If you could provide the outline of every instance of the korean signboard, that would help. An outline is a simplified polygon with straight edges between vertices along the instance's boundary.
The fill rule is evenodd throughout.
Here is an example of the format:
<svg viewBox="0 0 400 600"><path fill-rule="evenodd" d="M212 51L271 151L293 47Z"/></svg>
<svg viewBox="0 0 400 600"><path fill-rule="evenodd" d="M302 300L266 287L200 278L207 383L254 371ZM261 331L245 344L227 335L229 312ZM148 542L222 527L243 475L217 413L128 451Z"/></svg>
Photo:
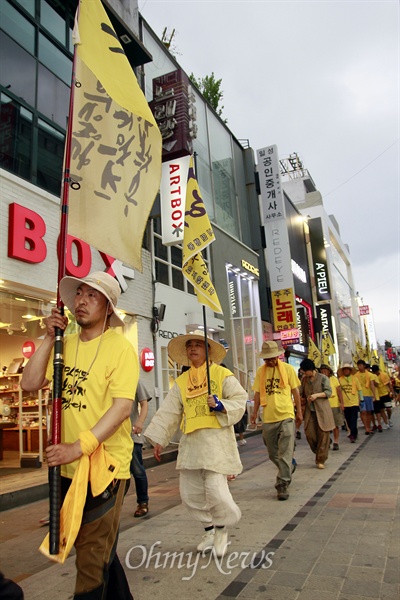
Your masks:
<svg viewBox="0 0 400 600"><path fill-rule="evenodd" d="M195 96L188 77L182 68L153 79L153 99L149 104L162 135L162 160L169 160L193 153L193 141L196 137L197 133L195 100Z"/></svg>
<svg viewBox="0 0 400 600"><path fill-rule="evenodd" d="M331 295L329 282L327 260L322 227L322 220L319 218L308 219L308 223L312 256L316 287L317 301L324 301L331 300Z"/></svg>

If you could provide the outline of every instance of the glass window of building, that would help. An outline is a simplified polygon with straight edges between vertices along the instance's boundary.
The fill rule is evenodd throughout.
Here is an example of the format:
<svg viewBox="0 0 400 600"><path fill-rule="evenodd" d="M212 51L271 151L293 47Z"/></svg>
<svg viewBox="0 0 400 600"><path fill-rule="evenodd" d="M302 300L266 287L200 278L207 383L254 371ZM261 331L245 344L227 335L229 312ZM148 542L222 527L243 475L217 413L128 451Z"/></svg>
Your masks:
<svg viewBox="0 0 400 600"><path fill-rule="evenodd" d="M230 134L223 126L211 110L207 110L207 115L209 127L211 160L216 210L215 217L215 221L222 229L239 239L239 231L236 194L233 175L234 169Z"/></svg>
<svg viewBox="0 0 400 600"><path fill-rule="evenodd" d="M194 288L186 279L182 273L182 245L165 246L162 242L161 229L161 219L157 217L151 220L152 225L153 250L155 265L155 275L156 281L190 294L194 294ZM203 258L209 267L208 254L207 247L203 252Z"/></svg>
<svg viewBox="0 0 400 600"><path fill-rule="evenodd" d="M71 16L77 6L75 2L59 2L55 0L20 1L21 13L7 0L1 0L0 5L0 28L6 31L0 31L0 69L2 134L1 141L0 166L59 196L61 187L63 153L72 66L72 55L60 48L67 46L66 31L70 31ZM57 41L50 41L52 35ZM38 39L38 48L34 41Z"/></svg>
<svg viewBox="0 0 400 600"><path fill-rule="evenodd" d="M7 2L3 0L0 3L0 28L4 31L30 53L34 55L35 49L35 27L18 11Z"/></svg>

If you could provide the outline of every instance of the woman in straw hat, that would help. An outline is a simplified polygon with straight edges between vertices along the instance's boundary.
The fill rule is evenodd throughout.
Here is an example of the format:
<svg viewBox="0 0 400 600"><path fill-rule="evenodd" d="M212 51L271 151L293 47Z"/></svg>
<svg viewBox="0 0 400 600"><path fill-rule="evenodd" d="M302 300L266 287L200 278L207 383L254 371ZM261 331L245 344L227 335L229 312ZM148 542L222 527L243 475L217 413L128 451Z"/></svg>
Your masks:
<svg viewBox="0 0 400 600"><path fill-rule="evenodd" d="M189 367L176 380L144 434L154 447L154 455L159 462L162 449L167 446L179 426L182 431L176 468L180 471L180 490L182 501L194 519L202 523L205 533L197 548L200 553L213 550L217 557L224 556L228 543L227 526L233 526L240 520L241 513L230 492L227 481L227 474L242 472L242 466L237 447L233 425L240 420L246 407L247 394L230 370L219 365L226 353L224 346L207 337L211 394L208 390L205 337L203 331L196 331L190 334L178 336L171 340L168 346L168 354L176 363Z"/></svg>

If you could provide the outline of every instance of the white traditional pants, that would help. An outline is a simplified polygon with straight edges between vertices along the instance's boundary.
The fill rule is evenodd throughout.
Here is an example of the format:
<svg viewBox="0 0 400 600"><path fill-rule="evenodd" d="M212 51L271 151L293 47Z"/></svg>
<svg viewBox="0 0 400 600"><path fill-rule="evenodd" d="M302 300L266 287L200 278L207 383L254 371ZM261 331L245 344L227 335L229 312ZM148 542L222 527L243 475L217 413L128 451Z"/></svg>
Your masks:
<svg viewBox="0 0 400 600"><path fill-rule="evenodd" d="M203 524L204 527L211 526L232 526L238 523L241 517L241 511L233 499L228 485L226 475L207 470L183 470L180 470L180 492L182 501L192 517Z"/></svg>

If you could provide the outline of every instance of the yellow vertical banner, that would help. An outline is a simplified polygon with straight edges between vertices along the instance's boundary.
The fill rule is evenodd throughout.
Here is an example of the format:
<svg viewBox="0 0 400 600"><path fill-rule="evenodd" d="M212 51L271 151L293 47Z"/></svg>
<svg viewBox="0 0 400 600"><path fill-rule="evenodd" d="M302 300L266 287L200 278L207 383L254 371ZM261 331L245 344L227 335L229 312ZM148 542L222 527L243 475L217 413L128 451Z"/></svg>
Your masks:
<svg viewBox="0 0 400 600"><path fill-rule="evenodd" d="M278 332L289 329L294 329L297 327L295 306L295 300L292 287L287 289L271 291L274 326L274 330Z"/></svg>
<svg viewBox="0 0 400 600"><path fill-rule="evenodd" d="M70 166L69 221L68 232L96 248L141 271L141 254L143 234L151 208L159 188L161 173L161 134L130 64L100 0L80 0L78 17L74 31L75 55L76 59Z"/></svg>
<svg viewBox="0 0 400 600"><path fill-rule="evenodd" d="M215 240L215 238L200 191L194 171L194 167L193 156L190 161L186 194L184 234L182 256L182 273L193 286L199 303L207 306L217 313L222 313L222 309L215 288L212 284L207 265L202 256L202 250Z"/></svg>
<svg viewBox="0 0 400 600"><path fill-rule="evenodd" d="M322 357L320 352L318 348L314 342L311 338L309 338L308 351L308 358L312 360L317 368L321 367L322 361Z"/></svg>

